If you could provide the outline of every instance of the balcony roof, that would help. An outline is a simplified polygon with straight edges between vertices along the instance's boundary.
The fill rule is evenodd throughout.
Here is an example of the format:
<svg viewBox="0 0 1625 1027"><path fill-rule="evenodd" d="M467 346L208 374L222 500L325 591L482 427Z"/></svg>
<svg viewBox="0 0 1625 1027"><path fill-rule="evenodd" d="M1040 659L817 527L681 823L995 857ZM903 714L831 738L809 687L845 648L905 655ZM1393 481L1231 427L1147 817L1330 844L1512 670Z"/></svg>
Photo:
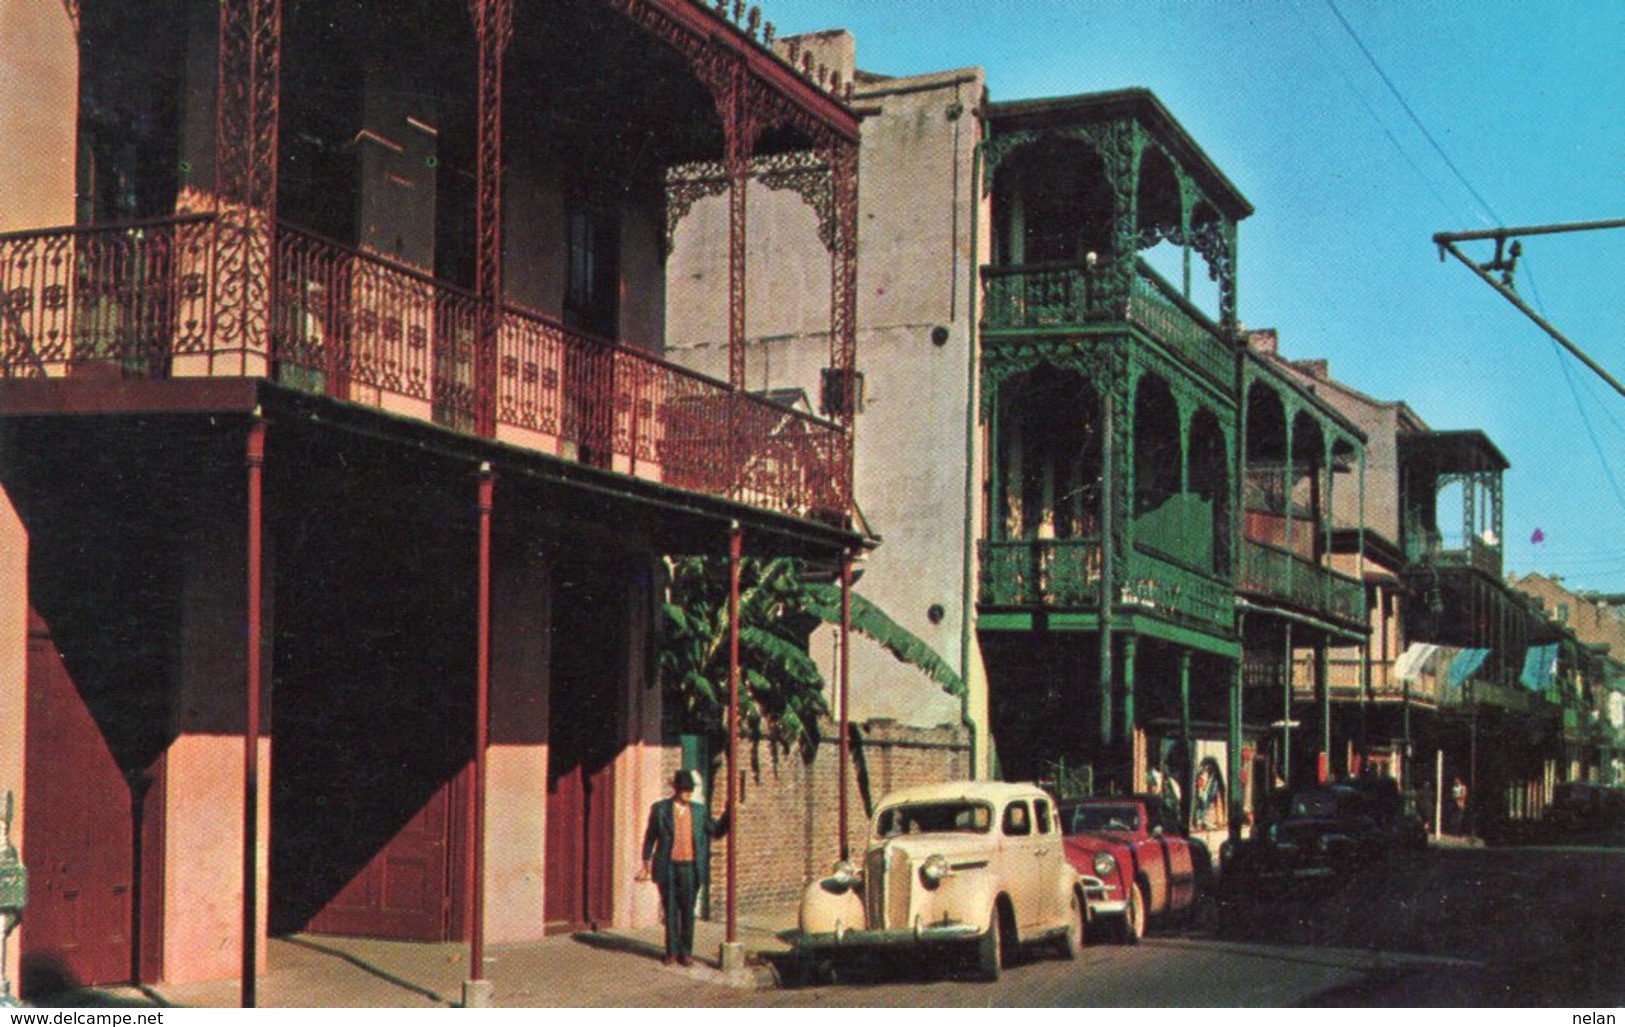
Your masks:
<svg viewBox="0 0 1625 1027"><path fill-rule="evenodd" d="M1232 221L1239 221L1255 212L1251 204L1148 88L1136 87L1119 90L988 104L987 111L994 133L1052 128L1070 124L1133 120L1149 131L1187 172L1199 182L1207 199Z"/></svg>
<svg viewBox="0 0 1625 1027"><path fill-rule="evenodd" d="M1401 460L1412 466L1430 466L1437 473L1476 473L1489 471L1500 472L1509 469L1510 463L1482 430L1462 430L1413 432L1400 435L1398 441Z"/></svg>

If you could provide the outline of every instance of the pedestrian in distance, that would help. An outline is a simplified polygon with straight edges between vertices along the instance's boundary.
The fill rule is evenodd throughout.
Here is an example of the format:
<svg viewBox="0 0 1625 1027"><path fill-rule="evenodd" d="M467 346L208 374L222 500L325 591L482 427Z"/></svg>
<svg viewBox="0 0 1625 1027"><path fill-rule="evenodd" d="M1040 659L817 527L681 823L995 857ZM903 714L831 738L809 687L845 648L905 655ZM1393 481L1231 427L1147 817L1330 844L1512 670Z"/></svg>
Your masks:
<svg viewBox="0 0 1625 1027"><path fill-rule="evenodd" d="M695 784L689 770L677 770L672 781L673 795L651 805L643 843L641 879L655 881L664 911L665 937L664 964L691 965L696 901L700 884L708 880L711 839L727 833L729 816L726 810L721 818L712 818L705 804L691 800Z"/></svg>
<svg viewBox="0 0 1625 1027"><path fill-rule="evenodd" d="M1452 828L1451 833L1459 835L1467 834L1467 787L1460 777L1456 776L1453 781L1450 792L1452 805L1451 817L1452 821Z"/></svg>

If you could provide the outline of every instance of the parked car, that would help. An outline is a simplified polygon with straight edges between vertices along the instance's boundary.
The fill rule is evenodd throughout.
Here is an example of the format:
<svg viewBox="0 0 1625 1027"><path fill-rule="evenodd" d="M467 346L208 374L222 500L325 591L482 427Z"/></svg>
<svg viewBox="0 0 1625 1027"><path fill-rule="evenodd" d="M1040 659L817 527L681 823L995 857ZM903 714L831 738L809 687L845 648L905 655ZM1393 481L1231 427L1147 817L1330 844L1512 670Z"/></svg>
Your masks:
<svg viewBox="0 0 1625 1027"><path fill-rule="evenodd" d="M925 952L957 949L972 955L980 977L995 980L1019 944L1047 942L1064 958L1075 959L1082 945L1087 906L1082 883L1065 856L1054 800L1035 785L992 782L959 782L906 789L887 796L877 807L866 849L859 863L840 862L829 875L806 886L800 906L799 954L812 959L863 949L910 948Z"/></svg>
<svg viewBox="0 0 1625 1027"><path fill-rule="evenodd" d="M1111 925L1117 940L1131 945L1144 936L1150 918L1192 914L1211 877L1211 856L1202 840L1189 838L1175 813L1158 794L1066 800L1059 805L1068 861L1084 878L1091 922Z"/></svg>
<svg viewBox="0 0 1625 1027"><path fill-rule="evenodd" d="M1222 914L1259 893L1291 887L1296 882L1337 878L1384 855L1391 843L1371 811L1371 801L1364 791L1347 783L1278 790L1267 797L1250 838L1225 842L1221 849L1220 897Z"/></svg>
<svg viewBox="0 0 1625 1027"><path fill-rule="evenodd" d="M1553 792L1553 798L1543 818L1548 834L1561 835L1582 831L1615 827L1625 824L1625 789L1588 782L1571 781L1557 784Z"/></svg>
<svg viewBox="0 0 1625 1027"><path fill-rule="evenodd" d="M1356 777L1350 780L1347 786L1358 792L1364 805L1365 812L1371 819L1384 844L1381 850L1372 853L1379 857L1391 851L1425 849L1428 844L1427 822L1413 794L1402 792L1397 780L1381 775Z"/></svg>

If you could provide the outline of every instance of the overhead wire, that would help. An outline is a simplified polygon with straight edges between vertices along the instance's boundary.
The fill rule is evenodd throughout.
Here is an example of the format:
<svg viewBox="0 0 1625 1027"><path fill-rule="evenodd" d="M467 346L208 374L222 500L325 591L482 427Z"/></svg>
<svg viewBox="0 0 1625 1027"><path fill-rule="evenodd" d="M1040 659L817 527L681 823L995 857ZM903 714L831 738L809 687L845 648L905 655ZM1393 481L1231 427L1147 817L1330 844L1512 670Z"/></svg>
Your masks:
<svg viewBox="0 0 1625 1027"><path fill-rule="evenodd" d="M1625 496L1602 447L1586 407L1581 401L1578 386L1563 352L1555 341L1549 341L1551 347L1592 446L1621 511L1625 513ZM1533 271L1525 257L1523 270L1529 282L1534 304L1544 318L1545 312Z"/></svg>
<svg viewBox="0 0 1625 1027"><path fill-rule="evenodd" d="M1323 62L1331 67L1342 80L1349 93L1358 100L1392 146L1399 154L1445 212L1454 215L1456 209L1443 195L1432 178L1425 173L1420 165L1383 119L1368 97L1356 85L1346 69L1338 62L1327 59ZM1330 53L1331 49L1314 25L1294 3L1289 7L1308 33L1315 38L1317 44L1316 55L1323 56Z"/></svg>
<svg viewBox="0 0 1625 1027"><path fill-rule="evenodd" d="M1461 184L1475 199L1497 226L1506 223L1492 206L1472 184L1421 120L1390 77L1345 17L1334 0L1324 0L1340 24L1414 125Z"/></svg>
<svg viewBox="0 0 1625 1027"><path fill-rule="evenodd" d="M1328 9L1411 122L1456 179L1481 207L1481 215L1488 215L1498 227L1506 222L1496 209L1472 183L1421 119L1377 58L1339 8L1336 0L1324 0ZM1625 512L1625 495L1604 450L1573 375L1557 343L1551 341L1571 399L1578 413L1591 446L1602 468L1603 476L1621 510ZM1384 132L1439 202L1443 202L1433 184L1384 124ZM1544 317L1537 284L1526 256L1523 267L1536 306ZM1375 110L1361 97L1374 119L1381 123ZM1604 556L1604 563L1617 566L1619 562ZM1360 95L1350 82L1351 91ZM1550 553L1543 553L1543 560L1549 557Z"/></svg>

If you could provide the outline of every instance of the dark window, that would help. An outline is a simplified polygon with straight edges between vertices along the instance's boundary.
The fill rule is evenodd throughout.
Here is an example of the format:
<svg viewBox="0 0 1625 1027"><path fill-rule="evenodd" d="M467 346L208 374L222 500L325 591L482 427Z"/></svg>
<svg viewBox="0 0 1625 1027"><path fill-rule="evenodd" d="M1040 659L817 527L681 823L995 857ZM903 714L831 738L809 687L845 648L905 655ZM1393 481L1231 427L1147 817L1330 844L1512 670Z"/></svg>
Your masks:
<svg viewBox="0 0 1625 1027"><path fill-rule="evenodd" d="M620 274L618 221L614 210L595 206L584 206L570 212L568 220L568 265L564 316L567 325L610 339L617 337Z"/></svg>
<svg viewBox="0 0 1625 1027"><path fill-rule="evenodd" d="M1003 818L1002 828L1005 835L1014 836L1025 836L1031 834L1031 819L1025 802L1012 802L1006 809Z"/></svg>

